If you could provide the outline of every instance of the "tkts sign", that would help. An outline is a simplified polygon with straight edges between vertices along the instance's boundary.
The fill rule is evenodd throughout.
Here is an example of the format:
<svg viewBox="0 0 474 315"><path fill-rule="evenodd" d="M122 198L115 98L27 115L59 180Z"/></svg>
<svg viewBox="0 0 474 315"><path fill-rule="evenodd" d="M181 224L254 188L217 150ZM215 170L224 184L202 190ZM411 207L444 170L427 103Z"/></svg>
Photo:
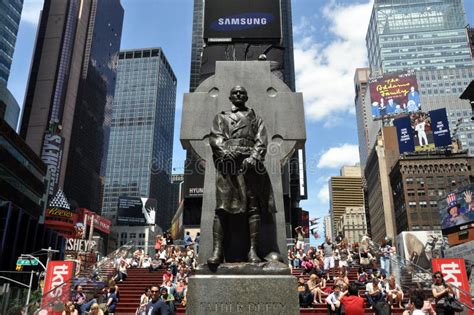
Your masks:
<svg viewBox="0 0 474 315"><path fill-rule="evenodd" d="M44 139L41 155L41 159L46 165L51 175L51 177L48 189L48 195L54 195L54 194L58 188L59 182L59 177L60 173L63 147L64 142L62 137L58 135L46 133Z"/></svg>
<svg viewBox="0 0 474 315"><path fill-rule="evenodd" d="M432 262L433 272L439 271L441 272L446 283L450 284L457 288L462 290L455 290L458 299L462 302L467 305L472 306L470 295L470 291L469 282L466 271L465 266L465 262L463 258L441 258L437 259L433 259ZM472 315L474 314L471 310L468 314Z"/></svg>
<svg viewBox="0 0 474 315"><path fill-rule="evenodd" d="M62 312L55 312L56 306L59 305L64 305L70 298L71 283L68 281L73 277L74 269L74 262L70 261L50 261L48 264L46 273L44 291L45 295L43 297L41 304L41 308L47 310L47 314L62 314Z"/></svg>

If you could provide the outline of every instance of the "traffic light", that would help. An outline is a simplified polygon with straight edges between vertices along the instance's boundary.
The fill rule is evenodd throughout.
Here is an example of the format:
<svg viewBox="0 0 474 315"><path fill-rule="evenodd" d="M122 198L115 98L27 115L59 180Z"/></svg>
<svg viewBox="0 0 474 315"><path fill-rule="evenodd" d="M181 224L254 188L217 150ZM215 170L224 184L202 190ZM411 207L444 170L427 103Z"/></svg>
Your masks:
<svg viewBox="0 0 474 315"><path fill-rule="evenodd" d="M21 265L16 265L16 271L22 271L23 270L23 266Z"/></svg>

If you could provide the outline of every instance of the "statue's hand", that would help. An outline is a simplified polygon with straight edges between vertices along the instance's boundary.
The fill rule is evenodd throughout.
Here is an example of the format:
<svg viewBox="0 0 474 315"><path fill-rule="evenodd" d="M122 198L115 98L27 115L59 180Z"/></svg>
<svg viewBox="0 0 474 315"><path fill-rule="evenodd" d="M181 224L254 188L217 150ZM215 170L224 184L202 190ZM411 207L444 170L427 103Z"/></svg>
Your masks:
<svg viewBox="0 0 474 315"><path fill-rule="evenodd" d="M237 153L232 151L226 150L225 150L223 155L223 159L230 160L235 160L237 156Z"/></svg>
<svg viewBox="0 0 474 315"><path fill-rule="evenodd" d="M249 157L245 159L244 160L242 164L242 168L245 169L249 168L250 167L255 167L256 165L256 160L254 158L250 157Z"/></svg>

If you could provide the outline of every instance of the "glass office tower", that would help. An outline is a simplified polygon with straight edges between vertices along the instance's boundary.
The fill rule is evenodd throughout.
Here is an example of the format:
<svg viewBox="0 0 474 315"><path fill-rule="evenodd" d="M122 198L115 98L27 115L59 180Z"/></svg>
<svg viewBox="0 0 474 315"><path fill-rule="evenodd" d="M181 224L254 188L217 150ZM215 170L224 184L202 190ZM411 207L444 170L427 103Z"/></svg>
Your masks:
<svg viewBox="0 0 474 315"><path fill-rule="evenodd" d="M107 163L102 214L115 221L119 196L144 197L154 198L158 200L158 205L156 222L161 227L166 229L172 219L167 215L168 209L172 154L177 80L161 48L146 49L121 51L119 56L116 88L113 106L113 114Z"/></svg>
<svg viewBox="0 0 474 315"><path fill-rule="evenodd" d="M366 38L370 68L372 75L379 73L386 73L410 69L421 70L453 68L472 65L472 61L466 33L466 22L462 0L376 0L373 9Z"/></svg>
<svg viewBox="0 0 474 315"><path fill-rule="evenodd" d="M20 111L20 107L12 94L7 87L7 85L15 47L17 33L18 33L19 26L23 4L23 0L13 0L5 1L0 1L0 119L4 119L13 129L16 129Z"/></svg>
<svg viewBox="0 0 474 315"><path fill-rule="evenodd" d="M9 77L13 54L20 21L23 4L23 0L11 0L5 1L0 1L0 81L6 83Z"/></svg>

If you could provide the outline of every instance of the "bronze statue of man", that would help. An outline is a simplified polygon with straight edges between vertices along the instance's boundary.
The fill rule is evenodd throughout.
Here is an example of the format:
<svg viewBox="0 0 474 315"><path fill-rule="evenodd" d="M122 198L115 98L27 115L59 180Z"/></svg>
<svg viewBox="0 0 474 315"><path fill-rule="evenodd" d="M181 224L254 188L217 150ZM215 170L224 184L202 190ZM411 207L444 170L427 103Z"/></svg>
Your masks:
<svg viewBox="0 0 474 315"><path fill-rule="evenodd" d="M260 216L262 211L274 211L273 198L267 174L263 165L267 147L267 135L264 122L251 108L245 107L248 99L247 92L242 86L235 86L230 93L229 99L233 105L231 110L218 113L214 119L209 139L213 154L214 163L216 168L216 209L213 226L213 252L207 264L221 264L224 260L224 238L225 222L229 222L226 217L238 214L246 215L248 219L250 246L247 257L248 262L257 263L261 261L257 253L259 244Z"/></svg>

